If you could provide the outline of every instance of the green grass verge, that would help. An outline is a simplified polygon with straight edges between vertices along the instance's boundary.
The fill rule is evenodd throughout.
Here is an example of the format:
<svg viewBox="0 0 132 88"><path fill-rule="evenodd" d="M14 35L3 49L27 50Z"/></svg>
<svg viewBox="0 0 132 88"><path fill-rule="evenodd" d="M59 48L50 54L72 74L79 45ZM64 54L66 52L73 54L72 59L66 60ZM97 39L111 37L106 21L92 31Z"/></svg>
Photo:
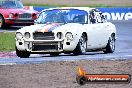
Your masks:
<svg viewBox="0 0 132 88"><path fill-rule="evenodd" d="M103 4L99 4L85 5L57 5L43 4L24 4L24 6L38 6L51 7L132 7L132 5L123 5L125 6L121 5L123 6L118 5L114 5L112 6Z"/></svg>
<svg viewBox="0 0 132 88"><path fill-rule="evenodd" d="M15 33L4 32L0 32L0 52L5 52L14 51L15 49Z"/></svg>

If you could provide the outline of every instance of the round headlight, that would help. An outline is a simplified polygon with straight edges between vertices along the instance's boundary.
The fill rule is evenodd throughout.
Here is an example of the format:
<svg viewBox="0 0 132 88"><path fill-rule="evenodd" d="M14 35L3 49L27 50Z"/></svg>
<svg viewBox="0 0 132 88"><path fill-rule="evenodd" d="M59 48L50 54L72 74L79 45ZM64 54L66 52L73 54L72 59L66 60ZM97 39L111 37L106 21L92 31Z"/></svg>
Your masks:
<svg viewBox="0 0 132 88"><path fill-rule="evenodd" d="M22 39L23 36L22 35L20 32L17 32L16 35L16 39Z"/></svg>
<svg viewBox="0 0 132 88"><path fill-rule="evenodd" d="M72 40L73 38L73 36L71 32L67 32L65 36L67 40Z"/></svg>
<svg viewBox="0 0 132 88"><path fill-rule="evenodd" d="M29 39L30 37L30 33L28 32L27 31L24 35L26 39Z"/></svg>
<svg viewBox="0 0 132 88"><path fill-rule="evenodd" d="M13 18L13 14L11 12L9 15L9 18Z"/></svg>
<svg viewBox="0 0 132 88"><path fill-rule="evenodd" d="M63 37L61 32L58 32L57 34L57 38L59 39L63 39L61 38Z"/></svg>

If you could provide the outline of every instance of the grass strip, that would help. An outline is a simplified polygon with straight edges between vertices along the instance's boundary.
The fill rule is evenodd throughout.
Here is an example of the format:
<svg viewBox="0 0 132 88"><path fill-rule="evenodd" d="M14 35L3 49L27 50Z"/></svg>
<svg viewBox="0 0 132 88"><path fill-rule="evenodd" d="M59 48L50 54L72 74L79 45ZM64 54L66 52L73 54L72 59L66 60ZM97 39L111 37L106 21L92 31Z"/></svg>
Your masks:
<svg viewBox="0 0 132 88"><path fill-rule="evenodd" d="M13 31L12 33L8 32L0 32L0 52L8 52L16 50L15 49L15 33Z"/></svg>

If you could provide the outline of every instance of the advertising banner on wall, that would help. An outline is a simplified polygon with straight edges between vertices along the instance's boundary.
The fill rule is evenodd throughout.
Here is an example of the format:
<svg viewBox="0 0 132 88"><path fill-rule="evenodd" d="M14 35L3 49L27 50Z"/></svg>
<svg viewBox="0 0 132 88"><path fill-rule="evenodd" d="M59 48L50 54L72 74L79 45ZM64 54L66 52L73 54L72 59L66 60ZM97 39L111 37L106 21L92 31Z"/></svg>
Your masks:
<svg viewBox="0 0 132 88"><path fill-rule="evenodd" d="M132 20L132 8L98 8L105 16L107 20ZM39 11L39 12L45 9L49 8L51 7L42 7L36 6L34 7L33 8L33 9Z"/></svg>
<svg viewBox="0 0 132 88"><path fill-rule="evenodd" d="M107 20L132 20L132 8L97 8L102 12L104 12L102 13L106 16Z"/></svg>

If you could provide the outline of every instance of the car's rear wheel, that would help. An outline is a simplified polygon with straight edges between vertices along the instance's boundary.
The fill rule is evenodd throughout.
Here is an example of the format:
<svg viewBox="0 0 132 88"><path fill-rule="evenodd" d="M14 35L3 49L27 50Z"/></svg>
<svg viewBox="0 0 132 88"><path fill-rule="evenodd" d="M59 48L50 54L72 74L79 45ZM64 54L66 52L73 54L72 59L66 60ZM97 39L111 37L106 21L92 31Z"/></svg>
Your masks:
<svg viewBox="0 0 132 88"><path fill-rule="evenodd" d="M105 47L104 53L113 53L115 50L115 36L113 35L112 34L108 41L106 48Z"/></svg>
<svg viewBox="0 0 132 88"><path fill-rule="evenodd" d="M16 46L16 55L21 58L29 58L30 54L28 51L19 51Z"/></svg>
<svg viewBox="0 0 132 88"><path fill-rule="evenodd" d="M82 34L81 38L80 38L78 43L74 51L73 52L74 55L81 55L86 53L86 45L87 39L85 34Z"/></svg>
<svg viewBox="0 0 132 88"><path fill-rule="evenodd" d="M4 19L2 15L0 15L0 28L3 28L4 26Z"/></svg>

